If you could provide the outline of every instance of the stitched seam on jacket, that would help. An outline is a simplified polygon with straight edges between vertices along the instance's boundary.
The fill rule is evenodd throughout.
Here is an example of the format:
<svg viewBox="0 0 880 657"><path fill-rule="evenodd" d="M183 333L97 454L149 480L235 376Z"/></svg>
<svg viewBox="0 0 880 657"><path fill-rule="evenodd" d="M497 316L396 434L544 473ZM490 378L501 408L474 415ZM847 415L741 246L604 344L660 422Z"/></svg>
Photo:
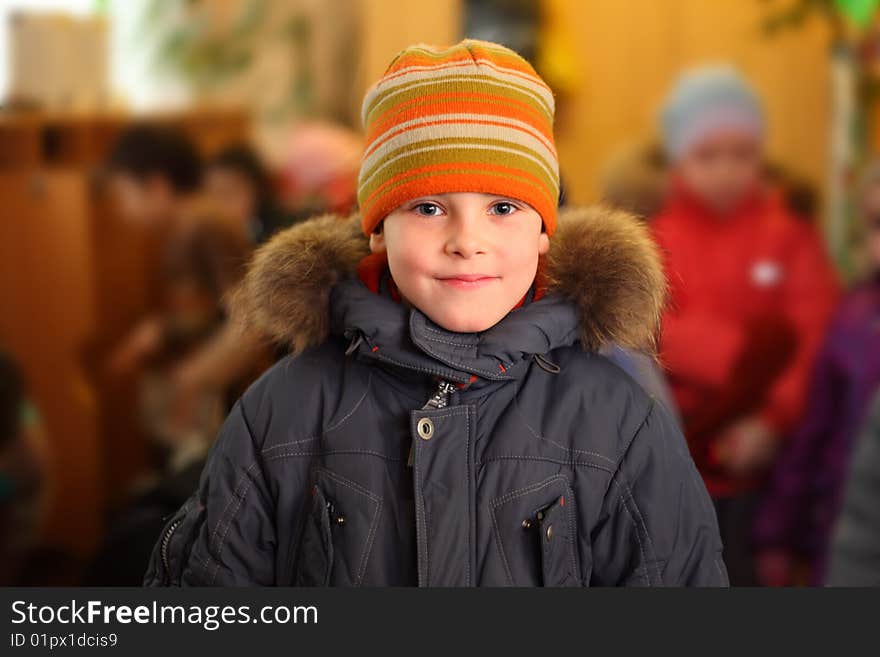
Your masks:
<svg viewBox="0 0 880 657"><path fill-rule="evenodd" d="M653 544L653 541L648 531L637 502L634 497L628 483L625 483L625 488L627 492L626 501L631 503L640 524L644 532L651 561L655 564L655 568L657 572L658 583L662 584L663 581Z"/></svg>
<svg viewBox="0 0 880 657"><path fill-rule="evenodd" d="M408 369L438 376L444 378L455 378L450 376L450 372L455 370L449 365L445 370L437 368L430 368L402 362L388 356L379 352L371 356L378 360L383 361Z"/></svg>
<svg viewBox="0 0 880 657"><path fill-rule="evenodd" d="M282 447L287 447L293 445L317 441L320 437L315 435L303 439L295 440L277 444L264 448L260 453L264 455L271 451L278 449Z"/></svg>
<svg viewBox="0 0 880 657"><path fill-rule="evenodd" d="M576 453L594 456L611 464L617 466L618 462L600 453L592 451L573 448L568 448L544 436L535 430L527 421L525 415L520 408L518 396L519 391L518 382L514 381L514 401L516 410L524 425L535 438L549 443L561 450L567 453Z"/></svg>
<svg viewBox="0 0 880 657"><path fill-rule="evenodd" d="M362 395L351 410L342 418L337 422L324 430L325 435L341 427L358 409L366 398L371 389L373 372L370 367L367 383L364 391Z"/></svg>
<svg viewBox="0 0 880 657"><path fill-rule="evenodd" d="M466 364L460 361L455 361L440 354L426 344L420 346L425 352L452 368L458 368L481 375L490 380L496 381L501 380L510 380L514 377L508 376L499 376L498 372L476 367L470 364ZM454 363L454 365L449 365L447 361ZM426 337L426 340L431 340Z"/></svg>
<svg viewBox="0 0 880 657"><path fill-rule="evenodd" d="M617 486L620 490L620 501L634 527L642 558L646 562L645 572L649 574L648 563L648 557L653 564L657 572L658 584L662 584L663 580L659 568L653 546L653 542L645 524L644 519L632 492L628 479L624 470L624 463L629 450L652 414L655 407L653 400L645 416L633 435L629 440L621 458L620 463L610 482L610 486ZM644 532L647 546L643 545L640 532ZM630 501L638 519L638 523L629 507ZM650 575L647 582L650 586ZM647 557L644 548L647 547ZM618 479L623 480L622 484Z"/></svg>
<svg viewBox="0 0 880 657"><path fill-rule="evenodd" d="M626 498L621 495L620 502L620 506L626 513L634 529L636 538L643 564L642 569L642 575L645 581L646 585L651 586L651 580L648 569L648 561L640 535L639 528L634 519L626 503Z"/></svg>
<svg viewBox="0 0 880 657"><path fill-rule="evenodd" d="M227 534L232 523L255 479L250 478L251 471L261 463L257 457L239 477L233 489L232 498L239 497L233 510L228 509L233 499L229 500L208 542L208 551L210 556L210 545L212 541L216 541L217 532L226 519L226 524L218 546L216 546L217 556L214 560L216 564L209 583L213 584L218 573ZM240 399L236 405L255 452L259 454L254 439L253 430L245 414L243 404ZM248 481L247 485L238 493L246 477ZM259 471L258 476L263 477L263 472Z"/></svg>
<svg viewBox="0 0 880 657"><path fill-rule="evenodd" d="M289 457L298 457L340 455L347 455L370 456L393 462L399 462L404 460L400 457L391 456L368 450L353 450L337 450L315 451L304 452L300 451L292 451L275 454L264 458L265 462L277 460Z"/></svg>
<svg viewBox="0 0 880 657"><path fill-rule="evenodd" d="M476 466L481 466L495 461L516 460L548 462L561 465L566 465L574 467L590 467L613 475L614 470L607 466L596 463L592 461L579 461L571 459L555 459L548 457L521 455L502 455L485 458L481 461L474 462Z"/></svg>
<svg viewBox="0 0 880 657"><path fill-rule="evenodd" d="M220 539L220 543L216 560L217 564L212 574L210 583L213 584L218 573L222 556L222 552L225 546L226 536L237 513L245 499L252 485L256 479L248 478L248 484L242 492L234 509L230 512L230 516L226 524L226 526ZM258 472L256 477L262 477L262 472Z"/></svg>

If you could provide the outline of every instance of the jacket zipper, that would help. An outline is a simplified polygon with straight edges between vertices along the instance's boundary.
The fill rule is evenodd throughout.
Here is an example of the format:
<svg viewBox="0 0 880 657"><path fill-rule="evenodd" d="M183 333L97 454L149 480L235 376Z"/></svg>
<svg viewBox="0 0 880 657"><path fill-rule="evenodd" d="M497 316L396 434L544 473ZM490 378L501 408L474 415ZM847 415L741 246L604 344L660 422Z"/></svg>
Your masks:
<svg viewBox="0 0 880 657"><path fill-rule="evenodd" d="M451 396L456 389L456 385L444 380L440 380L437 389L427 401L420 410L432 410L445 408L448 404ZM412 441L407 461L407 465L411 468L414 464L414 440Z"/></svg>
<svg viewBox="0 0 880 657"><path fill-rule="evenodd" d="M168 528L163 536L160 549L162 561L165 568L166 577L170 582L171 575L168 554L168 550L171 538L178 527L184 518L178 518Z"/></svg>

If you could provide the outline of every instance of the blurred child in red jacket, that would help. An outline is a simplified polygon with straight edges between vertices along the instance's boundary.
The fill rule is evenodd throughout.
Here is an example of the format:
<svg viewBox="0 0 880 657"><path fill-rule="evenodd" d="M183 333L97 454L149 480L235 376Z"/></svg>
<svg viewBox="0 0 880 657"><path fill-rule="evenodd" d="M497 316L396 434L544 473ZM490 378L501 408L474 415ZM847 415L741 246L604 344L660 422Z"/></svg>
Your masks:
<svg viewBox="0 0 880 657"><path fill-rule="evenodd" d="M777 194L766 185L762 175L766 124L759 99L744 80L730 67L699 69L682 77L669 96L662 114L663 138L674 178L669 199L652 226L665 255L672 301L662 323L661 355L683 417L692 453L716 504L732 584L755 584L750 535L759 488L781 442L801 414L807 376L837 294L836 278L815 228L791 215Z"/></svg>

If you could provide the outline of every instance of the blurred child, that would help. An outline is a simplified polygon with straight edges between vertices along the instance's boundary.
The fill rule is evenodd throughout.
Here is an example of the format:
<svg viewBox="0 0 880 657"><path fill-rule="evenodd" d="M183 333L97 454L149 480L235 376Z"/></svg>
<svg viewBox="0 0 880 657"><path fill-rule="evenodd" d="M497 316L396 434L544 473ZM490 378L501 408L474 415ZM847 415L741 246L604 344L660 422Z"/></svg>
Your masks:
<svg viewBox="0 0 880 657"><path fill-rule="evenodd" d="M665 254L672 302L662 321L661 355L682 414L691 450L715 502L732 584L756 583L750 539L758 489L781 443L801 414L807 375L836 297L835 277L814 229L792 217L778 196L770 192L762 180L765 122L760 102L746 82L732 68L705 68L684 75L671 91L662 113L663 139L672 170L671 197L651 226Z"/></svg>
<svg viewBox="0 0 880 657"><path fill-rule="evenodd" d="M152 468L128 491L128 498L110 519L108 531L84 578L90 585L135 585L140 581L149 555L151 540L162 526L162 518L177 508L196 486L206 454L230 403L265 365L259 339L235 332L227 317L226 296L240 280L253 246L243 224L201 192L201 161L194 147L182 133L166 127L145 125L129 128L117 141L108 160L112 188L124 217L161 230L164 237L158 261L151 263L158 281L158 299L149 316L142 319L110 357L112 373L137 381L139 419L153 456Z"/></svg>
<svg viewBox="0 0 880 657"><path fill-rule="evenodd" d="M121 213L126 219L151 226L173 224L185 212L185 208L198 197L202 181L202 165L200 157L193 143L179 130L162 125L138 124L128 128L118 137L109 154L107 164L112 192L120 207Z"/></svg>
<svg viewBox="0 0 880 657"><path fill-rule="evenodd" d="M132 375L164 348L169 335L179 328L174 322L192 320L194 315L216 313L222 298L237 281L242 267L248 256L248 238L245 225L236 222L232 214L202 193L202 162L193 144L182 132L168 126L146 124L131 126L117 139L107 161L112 190L124 217L159 230L165 235L162 257L165 263L175 260L179 263L189 257L203 260L202 268L211 271L210 281L202 280L205 285L188 288L178 280L169 286L169 278L160 281L160 292L165 308L141 320L115 350L110 359L110 370L119 375ZM196 400L230 388L250 373L263 357L263 349L256 336L238 335L228 323L223 330L213 331L210 338L177 359L172 374L174 391L169 392L170 401L177 405L176 418L183 425L196 419L188 416L201 404ZM176 305L183 315L167 314L168 304ZM168 271L161 263L153 263L156 271Z"/></svg>
<svg viewBox="0 0 880 657"><path fill-rule="evenodd" d="M583 209L558 212L559 178L552 128L553 94L525 60L500 45L467 39L449 49L415 45L401 52L365 98L363 115L368 142L359 177L360 215L318 217L281 233L259 251L238 298L245 317L301 352L278 363L243 395L219 433L197 490L159 535L144 582L151 585L473 586L726 585L714 515L680 432L665 410L624 373L595 352L608 342L637 349L653 339L665 288L658 254L645 227L625 213Z"/></svg>
<svg viewBox="0 0 880 657"><path fill-rule="evenodd" d="M180 417L175 416L183 410L174 398L175 390L173 379L176 367L204 347L222 330L226 320L224 296L242 277L251 246L229 220L208 215L177 230L167 245L160 265L161 301L155 317L160 331L148 351L143 353L145 374L142 403L143 418L151 436L160 444L201 457L213 438L225 409L225 395L236 395L235 382L229 382L230 389L207 387L189 402L193 405Z"/></svg>
<svg viewBox="0 0 880 657"><path fill-rule="evenodd" d="M756 527L756 538L760 547L759 564L766 583L787 584L792 583L797 564L804 561L808 566L808 581L817 585L823 582L831 530L839 510L854 438L863 420L872 396L880 384L880 162L875 162L866 169L858 192L860 212L864 224L866 267L864 279L849 291L838 306L816 362L805 416L778 464Z"/></svg>
<svg viewBox="0 0 880 657"><path fill-rule="evenodd" d="M256 152L249 146L241 144L226 147L208 161L205 177L205 193L235 219L254 243L262 243L280 229L290 224L290 218L285 215L276 201L272 180Z"/></svg>

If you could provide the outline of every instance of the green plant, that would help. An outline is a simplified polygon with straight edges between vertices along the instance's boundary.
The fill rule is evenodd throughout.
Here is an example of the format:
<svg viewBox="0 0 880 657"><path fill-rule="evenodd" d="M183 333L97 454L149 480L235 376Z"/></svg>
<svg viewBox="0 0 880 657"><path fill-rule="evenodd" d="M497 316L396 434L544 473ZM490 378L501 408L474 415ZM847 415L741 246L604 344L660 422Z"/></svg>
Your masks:
<svg viewBox="0 0 880 657"><path fill-rule="evenodd" d="M260 48L265 46L267 40L279 40L290 50L292 61L297 61L288 80L278 80L288 90L281 104L269 111L270 117L279 118L292 113L306 115L314 112L313 86L309 63L310 23L304 15L297 14L290 17L279 27L272 24L274 1L270 0L248 0L241 2L238 11L227 24L220 25L217 16L217 3L209 0L148 0L141 21L143 38L153 42L154 63L158 68L180 75L198 92L210 92L247 73L255 63Z"/></svg>

